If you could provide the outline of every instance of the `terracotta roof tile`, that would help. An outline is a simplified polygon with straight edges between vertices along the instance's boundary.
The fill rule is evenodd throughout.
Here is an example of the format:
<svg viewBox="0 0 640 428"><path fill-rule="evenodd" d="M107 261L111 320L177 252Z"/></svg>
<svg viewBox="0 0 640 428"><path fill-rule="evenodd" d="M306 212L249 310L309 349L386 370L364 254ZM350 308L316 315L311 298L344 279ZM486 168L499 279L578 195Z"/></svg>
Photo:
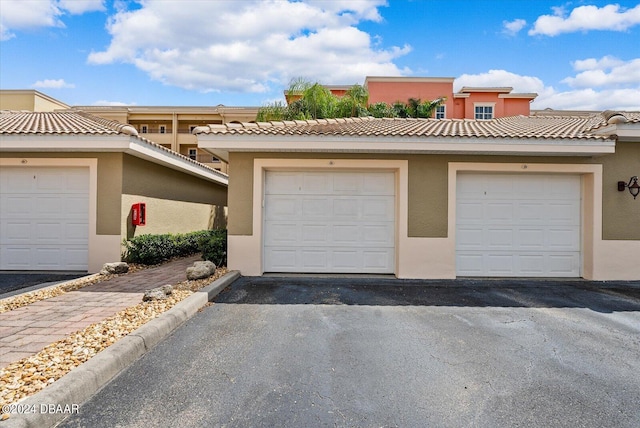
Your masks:
<svg viewBox="0 0 640 428"><path fill-rule="evenodd" d="M2 111L0 115L0 134L88 134L99 135L120 134L137 135L137 131L132 126L101 118L77 111L49 112L26 112Z"/></svg>
<svg viewBox="0 0 640 428"><path fill-rule="evenodd" d="M51 112L28 112L6 111L2 110L0 114L0 135L19 135L23 134L40 135L127 135L135 137L142 144L153 147L183 161L197 166L224 179L228 178L227 174L221 172L145 138L140 137L136 129L130 125L94 116L78 110L70 110Z"/></svg>
<svg viewBox="0 0 640 428"><path fill-rule="evenodd" d="M547 139L606 139L610 136L596 134L593 131L607 124L608 118L604 112L590 115L524 116L514 116L482 121L466 119L412 119L386 118L378 119L370 117L339 119L325 119L302 121L260 122L258 126L246 124L231 124L224 126L210 126L208 130L204 127L204 133L223 135L339 136L412 137L441 137L496 138ZM640 112L617 112L613 115L622 115L627 122L640 122Z"/></svg>

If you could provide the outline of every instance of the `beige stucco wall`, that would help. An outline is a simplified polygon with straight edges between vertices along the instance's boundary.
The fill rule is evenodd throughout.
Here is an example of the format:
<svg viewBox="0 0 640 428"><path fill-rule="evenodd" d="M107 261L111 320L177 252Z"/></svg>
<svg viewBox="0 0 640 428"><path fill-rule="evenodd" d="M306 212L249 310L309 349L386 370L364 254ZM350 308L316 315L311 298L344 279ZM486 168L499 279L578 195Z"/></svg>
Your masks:
<svg viewBox="0 0 640 428"><path fill-rule="evenodd" d="M128 155L124 155L123 162L123 185L122 190L124 194L139 195L171 200L226 206L227 200L227 187L175 170Z"/></svg>
<svg viewBox="0 0 640 428"><path fill-rule="evenodd" d="M121 221L119 225L122 236L129 238L143 234L179 233L216 228L226 226L227 187L206 180L124 154L123 163L123 189L121 211L118 217ZM146 225L133 227L131 223L131 204L142 202L146 204Z"/></svg>
<svg viewBox="0 0 640 428"><path fill-rule="evenodd" d="M448 228L448 162L535 163L574 164L603 164L603 239L617 239L636 240L640 239L640 228L637 220L640 215L640 200L635 200L627 193L617 192L616 183L620 180L628 180L630 176L640 174L640 143L618 143L616 154L596 157L559 157L434 155L339 154L319 153L230 153L230 165L234 169L229 181L229 235L252 235L253 160L257 158L306 159L377 159L409 160L408 194L408 237L447 238Z"/></svg>
<svg viewBox="0 0 640 428"><path fill-rule="evenodd" d="M617 192L617 181L623 181L628 182L631 176L640 176L640 142L634 143L616 143L616 156L606 156L592 160L597 163L602 163L603 169L603 240L640 240L640 196L635 201L628 191Z"/></svg>
<svg viewBox="0 0 640 428"><path fill-rule="evenodd" d="M124 239L144 234L185 233L195 231L224 227L226 223L226 207L214 205L161 199L144 196L123 194L121 218L123 219L121 233ZM146 217L147 221L144 226L132 226L131 221L131 205L143 201L146 205Z"/></svg>
<svg viewBox="0 0 640 428"><path fill-rule="evenodd" d="M46 112L68 108L67 105L46 95L34 90L0 90L0 110L24 110L36 112Z"/></svg>

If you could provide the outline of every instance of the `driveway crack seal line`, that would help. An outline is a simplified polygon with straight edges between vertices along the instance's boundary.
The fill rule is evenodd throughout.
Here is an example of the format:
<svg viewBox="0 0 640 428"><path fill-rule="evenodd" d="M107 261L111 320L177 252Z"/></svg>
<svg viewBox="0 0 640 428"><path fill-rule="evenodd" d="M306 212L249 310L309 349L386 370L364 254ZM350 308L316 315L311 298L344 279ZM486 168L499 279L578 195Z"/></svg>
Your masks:
<svg viewBox="0 0 640 428"><path fill-rule="evenodd" d="M70 415L61 413L39 413L40 405L56 404L61 406L76 404L81 405L122 371L137 360L195 314L214 297L240 277L239 271L231 271L180 302L170 309L119 340L41 391L19 403L25 408L34 406L36 413L20 414L12 414L10 418L0 422L0 428L48 428L54 426Z"/></svg>

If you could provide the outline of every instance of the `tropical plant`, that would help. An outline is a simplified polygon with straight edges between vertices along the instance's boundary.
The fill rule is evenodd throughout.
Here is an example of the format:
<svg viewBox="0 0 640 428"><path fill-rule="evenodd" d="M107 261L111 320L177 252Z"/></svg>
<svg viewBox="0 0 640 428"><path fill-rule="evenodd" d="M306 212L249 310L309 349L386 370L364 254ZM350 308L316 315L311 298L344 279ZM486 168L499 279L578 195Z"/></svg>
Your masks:
<svg viewBox="0 0 640 428"><path fill-rule="evenodd" d="M344 96L338 97L332 94L330 90L318 83L313 83L303 78L296 78L291 81L287 94L289 101L288 106L278 101L263 107L258 111L257 121L301 120L371 116L375 117L426 118L432 117L435 108L443 103L447 99L442 97L435 100L422 102L419 98L409 98L407 103L398 101L391 105L381 102L368 106L368 93L365 87L358 85L354 85L347 90Z"/></svg>

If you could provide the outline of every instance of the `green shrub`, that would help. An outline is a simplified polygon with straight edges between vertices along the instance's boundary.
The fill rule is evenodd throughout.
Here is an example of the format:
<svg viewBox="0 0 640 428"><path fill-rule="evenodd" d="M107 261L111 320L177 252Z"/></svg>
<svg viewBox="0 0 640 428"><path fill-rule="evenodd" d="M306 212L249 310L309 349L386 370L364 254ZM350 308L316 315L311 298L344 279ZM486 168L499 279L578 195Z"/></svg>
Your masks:
<svg viewBox="0 0 640 428"><path fill-rule="evenodd" d="M200 250L202 253L202 258L213 262L217 266L226 266L227 262L227 229L219 229L217 230L208 231L208 235L200 239Z"/></svg>
<svg viewBox="0 0 640 428"><path fill-rule="evenodd" d="M148 234L137 236L123 243L125 248L122 258L125 262L149 265L158 264L175 257L181 257L188 256L203 251L201 247L203 242L207 242L207 252L217 259L221 259L219 247L223 246L224 258L224 262L226 265L226 229L224 232L224 244L220 243L222 232L217 230L211 231L206 230L182 234L170 234L152 235ZM214 261L219 266L214 259L206 259Z"/></svg>

